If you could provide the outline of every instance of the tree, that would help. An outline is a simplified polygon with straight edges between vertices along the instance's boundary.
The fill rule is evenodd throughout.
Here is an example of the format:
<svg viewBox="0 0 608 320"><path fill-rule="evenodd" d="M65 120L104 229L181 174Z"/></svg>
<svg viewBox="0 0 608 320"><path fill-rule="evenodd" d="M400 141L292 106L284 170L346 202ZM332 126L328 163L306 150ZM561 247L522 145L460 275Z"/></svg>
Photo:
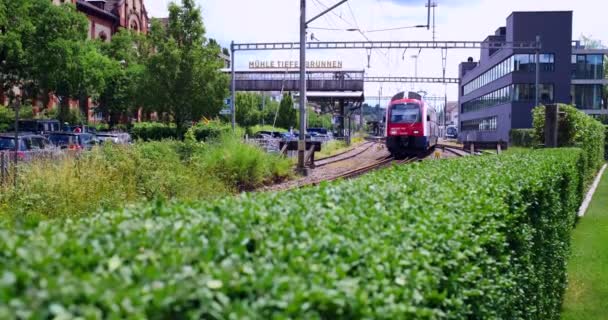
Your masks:
<svg viewBox="0 0 608 320"><path fill-rule="evenodd" d="M602 49L606 47L602 44L601 40L598 40L591 37L593 36L587 36L583 34L581 34L580 39L581 44L587 49Z"/></svg>
<svg viewBox="0 0 608 320"><path fill-rule="evenodd" d="M314 109L310 107L308 107L307 113L308 117L308 120L307 127L315 128L314 127L328 128L328 129L332 127L332 116L329 114L320 114L316 113Z"/></svg>
<svg viewBox="0 0 608 320"><path fill-rule="evenodd" d="M235 106L236 110L236 122L240 125L246 127L257 125L259 123L261 116L260 106L261 104L261 97L259 94L251 93L245 93L239 92L236 96Z"/></svg>
<svg viewBox="0 0 608 320"><path fill-rule="evenodd" d="M7 92L16 86L24 85L28 79L31 79L32 67L31 61L28 58L27 49L31 40L31 35L35 29L33 16L29 14L33 9L35 0L21 0L19 1L0 1L0 91ZM44 2L49 5L48 1Z"/></svg>
<svg viewBox="0 0 608 320"><path fill-rule="evenodd" d="M35 27L31 35L31 40L28 44L26 51L32 66L31 80L34 88L33 93L37 95L41 92L46 106L50 92L54 93L61 100L59 118L63 121L70 117L69 104L69 99L78 99L81 103L82 110L89 97L96 98L105 87L106 72L111 69L111 60L103 54L95 44L87 40L88 22L85 16L77 11L73 4L67 4L56 6L45 0L31 0L34 1L30 14L35 17L33 22Z"/></svg>
<svg viewBox="0 0 608 320"><path fill-rule="evenodd" d="M285 93L280 103L278 114L276 121L276 127L285 128L289 128L297 126L297 112L294 108L293 99L289 93Z"/></svg>
<svg viewBox="0 0 608 320"><path fill-rule="evenodd" d="M202 19L200 9L195 5L194 0L183 0L182 6L173 3L169 5L169 20L166 28L162 26L158 20L153 20L150 38L156 53L151 56L146 63L146 105L150 110L169 115L180 132L190 121L195 121L203 117L212 117L217 115L223 106L223 100L228 94L228 77L221 73L222 62L219 56L220 50L219 46L209 45L205 38L205 30Z"/></svg>
<svg viewBox="0 0 608 320"><path fill-rule="evenodd" d="M113 60L112 67L107 71L106 86L99 98L99 111L106 115L109 115L109 125L112 127L119 122L120 116L127 114L134 114L142 104L142 84L145 73L145 62L148 55L149 46L144 36L137 34L125 29L122 29L112 37L111 43L102 43L102 51Z"/></svg>

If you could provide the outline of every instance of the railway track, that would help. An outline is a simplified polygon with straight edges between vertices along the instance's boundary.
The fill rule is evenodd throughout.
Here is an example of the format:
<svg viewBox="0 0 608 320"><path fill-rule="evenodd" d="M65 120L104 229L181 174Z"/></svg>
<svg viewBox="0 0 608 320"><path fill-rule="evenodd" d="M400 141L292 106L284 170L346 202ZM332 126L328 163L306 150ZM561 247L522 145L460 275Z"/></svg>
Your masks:
<svg viewBox="0 0 608 320"><path fill-rule="evenodd" d="M459 157L469 156L471 154L470 153L462 148L457 147L453 146L445 145L441 144L437 144L437 148L441 148L443 150L451 153Z"/></svg>
<svg viewBox="0 0 608 320"><path fill-rule="evenodd" d="M341 174L337 176L326 180L327 181L334 181L340 179L349 179L360 176L366 173L379 169L387 167L394 164L399 165L411 163L422 160L418 157L412 157L398 160L391 156L388 156L377 161L369 165L346 172Z"/></svg>
<svg viewBox="0 0 608 320"><path fill-rule="evenodd" d="M344 156L356 150L358 148L351 149L347 151L338 154L323 158L319 159L315 159L315 166L316 168L325 166L330 164L339 162L351 159L356 157L362 154L367 151L377 143L370 141L366 142L357 148L367 145L365 148L348 156Z"/></svg>

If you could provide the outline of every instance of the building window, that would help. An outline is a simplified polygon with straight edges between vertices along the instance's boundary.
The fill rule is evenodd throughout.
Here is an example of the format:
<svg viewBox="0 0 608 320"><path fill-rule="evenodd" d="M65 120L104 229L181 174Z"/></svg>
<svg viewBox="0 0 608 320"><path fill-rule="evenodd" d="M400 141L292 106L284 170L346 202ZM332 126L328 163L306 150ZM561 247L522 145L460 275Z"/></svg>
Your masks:
<svg viewBox="0 0 608 320"><path fill-rule="evenodd" d="M504 60L489 70L479 76L468 83L463 87L463 91L464 95L468 94L475 90L480 88L512 72L513 70L513 66L512 57L511 57Z"/></svg>
<svg viewBox="0 0 608 320"><path fill-rule="evenodd" d="M572 85L571 90L572 102L577 108L582 109L586 109L597 110L605 108L607 106L603 106L603 97L604 89L602 85L590 85L586 84L584 85Z"/></svg>
<svg viewBox="0 0 608 320"><path fill-rule="evenodd" d="M463 121L461 124L461 131L497 131L497 116L492 117Z"/></svg>
<svg viewBox="0 0 608 320"><path fill-rule="evenodd" d="M536 54L517 54L512 57L514 57L514 71L529 72L536 72ZM554 54L539 54L539 60L540 70L544 72L551 72L555 70L555 58Z"/></svg>
<svg viewBox="0 0 608 320"><path fill-rule="evenodd" d="M500 63L463 86L463 95L466 95L499 79L502 77L515 71L526 72L536 72L536 58L535 54L516 54L504 60ZM544 72L551 72L555 70L555 54L539 54L539 60L540 70Z"/></svg>
<svg viewBox="0 0 608 320"><path fill-rule="evenodd" d="M462 104L462 113L474 112L502 104L507 103L511 100L511 86L507 86L485 95Z"/></svg>
<svg viewBox="0 0 608 320"><path fill-rule="evenodd" d="M513 84L513 101L518 102L527 102L536 100L536 90L534 84ZM540 102L545 103L550 103L554 101L554 88L553 84L540 84L539 97Z"/></svg>
<svg viewBox="0 0 608 320"><path fill-rule="evenodd" d="M572 55L573 70L572 79L604 79L604 55L590 54L588 55Z"/></svg>

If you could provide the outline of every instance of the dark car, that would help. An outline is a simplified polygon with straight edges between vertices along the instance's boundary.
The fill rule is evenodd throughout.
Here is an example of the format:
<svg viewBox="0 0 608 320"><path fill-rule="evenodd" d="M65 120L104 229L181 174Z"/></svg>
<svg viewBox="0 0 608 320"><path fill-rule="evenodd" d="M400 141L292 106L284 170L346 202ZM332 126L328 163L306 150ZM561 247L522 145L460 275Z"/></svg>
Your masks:
<svg viewBox="0 0 608 320"><path fill-rule="evenodd" d="M80 133L63 132L59 133L54 133L49 136L49 140L55 145L62 149L77 150L89 150L95 145L99 143L96 138L93 134L87 133Z"/></svg>
<svg viewBox="0 0 608 320"><path fill-rule="evenodd" d="M254 134L253 138L260 139L280 139L283 137L282 136L281 132L275 131L259 131Z"/></svg>
<svg viewBox="0 0 608 320"><path fill-rule="evenodd" d="M65 132L84 133L96 134L97 132L97 130L93 127L92 127L85 125L73 125L71 126L64 126L64 130Z"/></svg>
<svg viewBox="0 0 608 320"><path fill-rule="evenodd" d="M18 133L18 144L17 155L20 159L25 160L34 157L36 152L38 151L43 154L57 151L57 148L52 145L48 139L41 135L29 133ZM15 134L13 133L0 134L0 152L7 152L10 154L14 154L15 148Z"/></svg>
<svg viewBox="0 0 608 320"><path fill-rule="evenodd" d="M37 119L33 120L19 120L18 125L19 126L18 131L25 132L31 132L43 135L46 135L55 132L61 131L61 127L58 120L42 119Z"/></svg>
<svg viewBox="0 0 608 320"><path fill-rule="evenodd" d="M454 139L458 137L458 131L457 127L453 126L448 126L446 130L446 137L448 138L452 138Z"/></svg>

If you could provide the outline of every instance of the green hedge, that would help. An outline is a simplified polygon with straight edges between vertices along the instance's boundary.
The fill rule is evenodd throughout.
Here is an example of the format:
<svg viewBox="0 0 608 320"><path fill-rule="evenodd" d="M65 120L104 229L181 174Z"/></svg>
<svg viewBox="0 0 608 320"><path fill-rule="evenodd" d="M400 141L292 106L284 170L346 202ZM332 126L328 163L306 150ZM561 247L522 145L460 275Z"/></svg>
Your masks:
<svg viewBox="0 0 608 320"><path fill-rule="evenodd" d="M559 112L561 113L558 126L558 145L561 147L580 147L584 152L582 167L588 169L585 174L586 180L589 181L593 179L597 171L604 162L605 148L605 127L598 121L587 115L573 106L565 105L559 105ZM533 120L536 137L539 141L544 141L545 106L541 106L533 109Z"/></svg>
<svg viewBox="0 0 608 320"><path fill-rule="evenodd" d="M218 138L223 134L232 132L231 126L227 124L219 124L215 123L205 124L198 124L190 128L187 133L179 134L175 126L159 123L136 123L132 129L131 132L135 140L152 141L157 141L169 139L177 140L181 140L184 138L184 134L192 135L192 137L199 141L205 141L209 139Z"/></svg>
<svg viewBox="0 0 608 320"><path fill-rule="evenodd" d="M510 132L510 141L512 146L521 147L532 147L538 144L535 135L534 129L512 129Z"/></svg>
<svg viewBox="0 0 608 320"><path fill-rule="evenodd" d="M605 128L605 147L604 151L605 155L605 160L608 160L608 125L606 125Z"/></svg>
<svg viewBox="0 0 608 320"><path fill-rule="evenodd" d="M196 204L151 204L76 220L46 221L34 226L0 225L0 302L0 318L23 317L37 319L76 316L88 319L114 318L159 319L558 319L566 279L565 266L569 248L569 236L582 195L580 149L558 149L441 161L431 161L379 171L355 180L343 181L281 193L260 193Z"/></svg>

